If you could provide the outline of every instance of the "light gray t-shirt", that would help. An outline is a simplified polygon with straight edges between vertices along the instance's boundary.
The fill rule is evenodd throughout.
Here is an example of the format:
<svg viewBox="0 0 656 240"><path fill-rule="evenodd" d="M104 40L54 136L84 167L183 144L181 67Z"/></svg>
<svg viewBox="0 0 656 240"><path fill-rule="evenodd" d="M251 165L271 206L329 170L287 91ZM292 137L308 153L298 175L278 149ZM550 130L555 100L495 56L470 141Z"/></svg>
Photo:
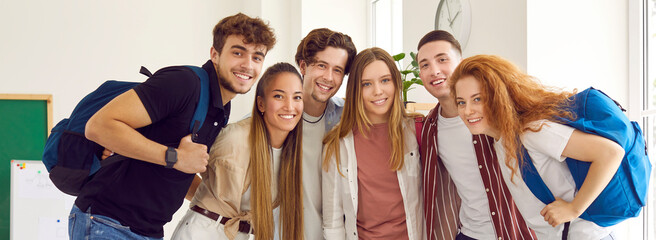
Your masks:
<svg viewBox="0 0 656 240"><path fill-rule="evenodd" d="M304 224L305 239L323 239L322 199L321 190L322 158L321 154L323 145L322 143L325 132L325 118L311 116L305 113L303 113L303 145L303 190Z"/></svg>

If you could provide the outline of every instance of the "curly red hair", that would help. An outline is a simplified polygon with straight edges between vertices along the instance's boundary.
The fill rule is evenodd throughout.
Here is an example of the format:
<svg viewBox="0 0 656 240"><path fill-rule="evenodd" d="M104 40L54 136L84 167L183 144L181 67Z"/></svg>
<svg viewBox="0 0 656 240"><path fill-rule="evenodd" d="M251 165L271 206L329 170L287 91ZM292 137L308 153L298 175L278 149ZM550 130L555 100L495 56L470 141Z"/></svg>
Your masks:
<svg viewBox="0 0 656 240"><path fill-rule="evenodd" d="M547 120L559 122L559 118L573 119L573 114L567 110L571 103L569 99L575 92L569 92L556 88L544 86L537 79L522 72L519 68L509 61L500 57L491 55L477 55L463 60L454 71L448 81L451 90L451 94L455 99L455 84L465 76L472 76L480 82L481 90L481 96L485 112L488 117L490 125L498 131L503 140L503 147L506 154L505 164L512 170L513 178L519 167L523 166L523 159L516 158L521 145L519 136L526 131L536 132L541 130L543 124L529 126L529 123L540 120Z"/></svg>

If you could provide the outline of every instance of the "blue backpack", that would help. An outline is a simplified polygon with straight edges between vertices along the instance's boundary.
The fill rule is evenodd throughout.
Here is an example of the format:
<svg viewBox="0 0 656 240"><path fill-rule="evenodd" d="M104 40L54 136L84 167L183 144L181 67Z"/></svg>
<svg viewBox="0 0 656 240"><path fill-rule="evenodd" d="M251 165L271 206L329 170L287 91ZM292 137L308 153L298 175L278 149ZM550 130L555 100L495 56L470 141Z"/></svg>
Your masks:
<svg viewBox="0 0 656 240"><path fill-rule="evenodd" d="M101 167L126 159L126 157L115 155L104 160L100 161L104 147L86 138L84 132L87 121L100 109L117 96L133 88L140 83L136 82L127 82L110 80L105 82L98 88L83 98L77 105L68 119L61 120L52 130L45 144L42 160L49 173L49 177L57 188L66 194L77 196L82 188ZM192 66L186 66L194 71L200 80L200 96L191 122L190 131L194 138L202 125L207 114L209 103L209 78L207 73L203 68ZM146 69L142 67L141 72L149 77L153 75Z"/></svg>
<svg viewBox="0 0 656 240"><path fill-rule="evenodd" d="M572 103L571 110L575 115L575 120L560 119L564 124L583 132L601 136L614 141L624 148L625 154L617 171L609 183L600 194L579 218L593 222L602 227L612 226L628 218L638 216L643 206L645 205L651 171L651 164L647 156L644 138L638 123L629 120L623 113L624 109L616 102L602 92L593 88L589 88L571 97ZM522 177L533 194L546 205L556 200L539 175L526 149L522 147L520 154L524 156L524 166L521 170ZM568 158L566 162L575 182L577 192L583 184L591 163Z"/></svg>

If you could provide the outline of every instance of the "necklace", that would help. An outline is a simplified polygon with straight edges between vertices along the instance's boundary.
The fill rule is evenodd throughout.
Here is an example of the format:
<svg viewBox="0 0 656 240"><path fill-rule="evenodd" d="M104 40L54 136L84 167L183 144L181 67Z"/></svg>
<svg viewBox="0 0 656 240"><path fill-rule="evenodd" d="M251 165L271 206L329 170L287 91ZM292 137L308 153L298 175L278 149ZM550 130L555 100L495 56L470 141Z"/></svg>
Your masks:
<svg viewBox="0 0 656 240"><path fill-rule="evenodd" d="M313 124L317 123L322 120L323 116L325 115L325 111L324 111L318 120L314 121L310 121L308 120L303 117L302 117L304 121L308 123Z"/></svg>

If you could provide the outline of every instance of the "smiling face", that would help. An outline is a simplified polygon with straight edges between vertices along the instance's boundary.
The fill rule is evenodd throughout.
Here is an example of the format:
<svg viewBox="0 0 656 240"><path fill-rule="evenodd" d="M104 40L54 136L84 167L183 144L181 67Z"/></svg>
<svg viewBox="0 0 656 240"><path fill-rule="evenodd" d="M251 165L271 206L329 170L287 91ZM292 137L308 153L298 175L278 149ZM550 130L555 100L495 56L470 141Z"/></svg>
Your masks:
<svg viewBox="0 0 656 240"><path fill-rule="evenodd" d="M226 38L226 41L220 53L217 52L216 49L212 48L211 57L216 69L217 69L219 81L221 88L222 98L224 94L234 97L235 94L242 94L248 92L258 78L260 74L262 66L266 53L266 46L262 45L248 44L243 43L244 37L240 35L231 35Z"/></svg>
<svg viewBox="0 0 656 240"><path fill-rule="evenodd" d="M372 62L364 68L360 84L361 84L363 103L366 116L373 124L388 122L391 108L393 103L396 89L391 73L387 65L382 60L377 60Z"/></svg>
<svg viewBox="0 0 656 240"><path fill-rule="evenodd" d="M484 109L484 103L481 94L481 90L480 81L470 75L467 75L458 80L455 86L455 99L458 109L458 113L460 117L465 123L472 134L484 134L498 139L499 135L495 129L491 126Z"/></svg>
<svg viewBox="0 0 656 240"><path fill-rule="evenodd" d="M461 57L448 41L440 40L424 44L418 51L417 56L417 61L419 65L420 72L419 76L424 86L429 93L440 100L450 98L450 91L446 81L461 60Z"/></svg>
<svg viewBox="0 0 656 240"><path fill-rule="evenodd" d="M264 91L263 97L257 96L257 102L258 110L263 113L263 118L268 132L272 139L284 139L291 130L293 130L301 118L303 110L302 85L300 80L297 75L289 72L283 72L276 75Z"/></svg>
<svg viewBox="0 0 656 240"><path fill-rule="evenodd" d="M309 64L305 61L301 61L300 66L301 73L304 77L304 87L305 101L315 107L323 105L333 96L341 86L345 74L345 67L348 55L346 50L340 48L330 47L326 47L324 50L316 53L314 62Z"/></svg>

